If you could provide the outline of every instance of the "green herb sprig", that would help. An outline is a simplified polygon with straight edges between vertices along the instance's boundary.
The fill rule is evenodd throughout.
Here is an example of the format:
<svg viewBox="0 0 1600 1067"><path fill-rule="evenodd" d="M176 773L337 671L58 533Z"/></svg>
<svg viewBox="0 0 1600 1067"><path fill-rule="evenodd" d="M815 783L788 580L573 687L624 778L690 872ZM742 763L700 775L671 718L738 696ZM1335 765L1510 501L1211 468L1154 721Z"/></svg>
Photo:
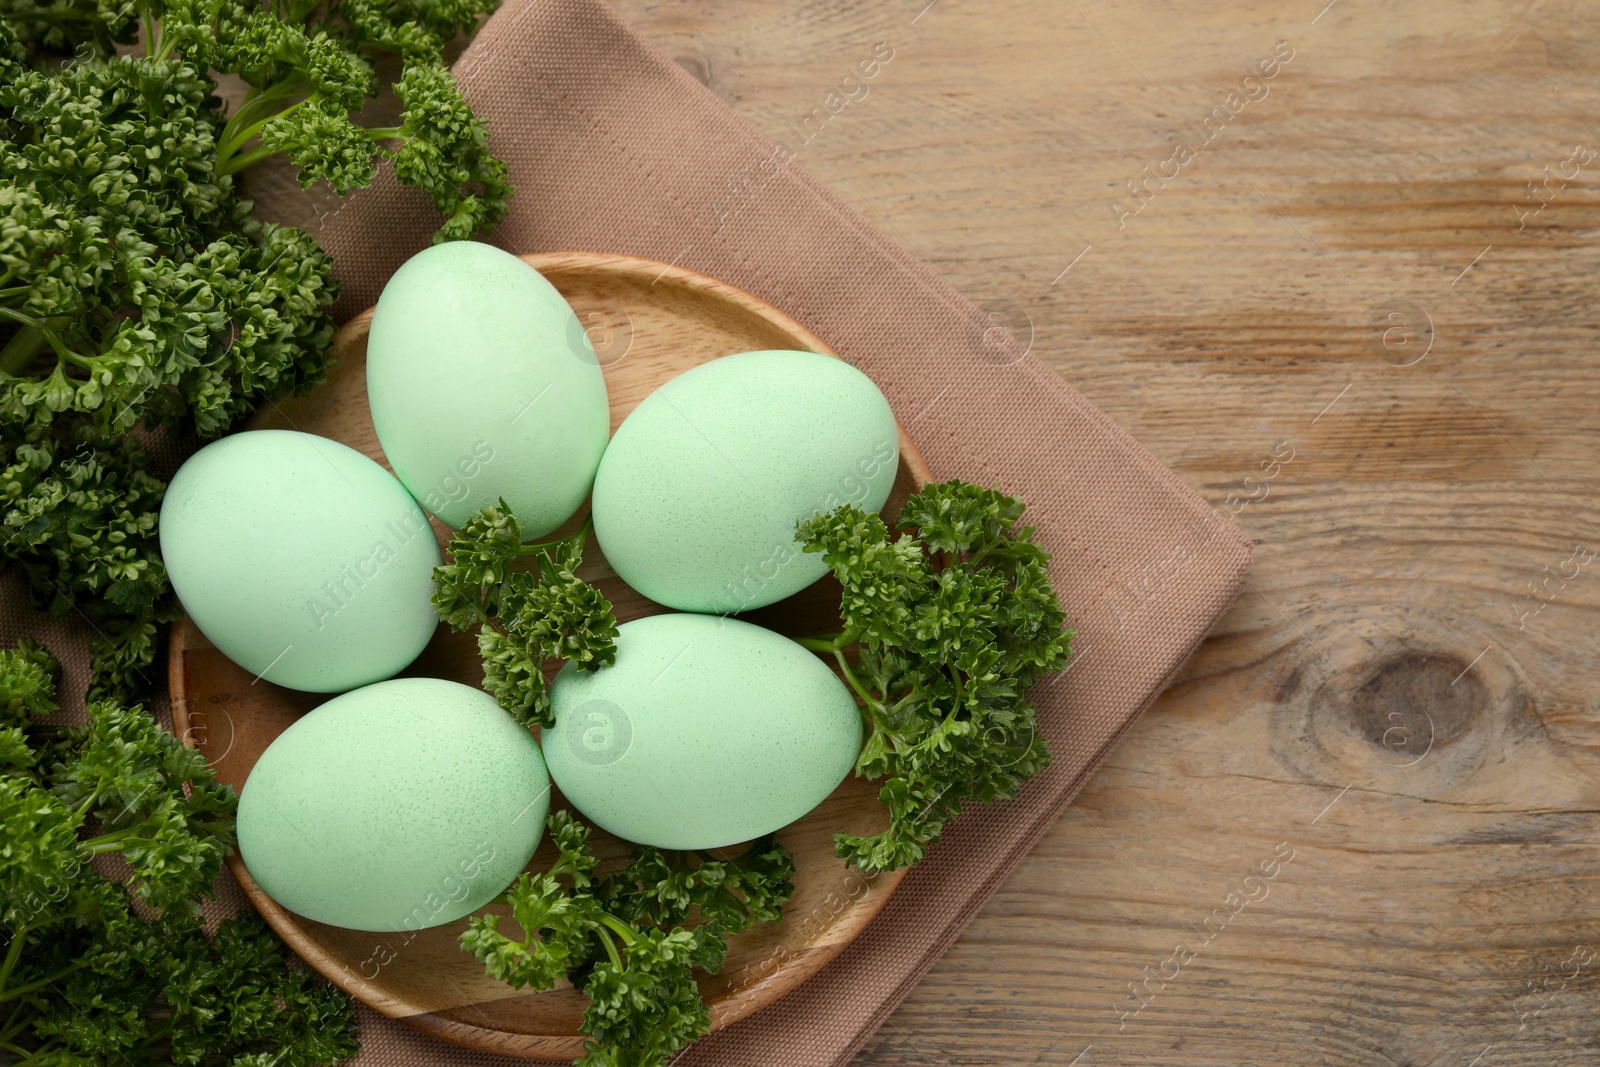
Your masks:
<svg viewBox="0 0 1600 1067"><path fill-rule="evenodd" d="M258 221L234 184L239 172L274 155L288 156L304 186L325 179L338 194L371 183L380 162L391 162L400 181L425 191L444 218L435 239L467 237L502 219L511 190L503 163L488 152L486 126L467 106L444 63L445 43L476 24L498 1L291 0L264 6L253 0L0 0L0 313L0 558L23 571L36 609L81 616L93 630L91 698L129 699L155 689L158 627L176 616L155 530L164 484L132 434L140 428L213 439L268 401L304 392L322 380L334 327L328 311L338 295L330 260L310 233ZM394 87L404 109L396 126L365 128L355 117L382 86L385 54L400 60ZM216 96L218 74L237 75L250 88L230 115Z"/></svg>
<svg viewBox="0 0 1600 1067"><path fill-rule="evenodd" d="M458 632L479 626L478 643L484 663L484 687L523 725L553 726L553 712L541 669L549 659L571 660L580 670L595 671L614 662L617 627L610 603L601 592L576 575L591 526L588 521L570 537L523 545L520 526L503 499L498 505L479 510L464 524L449 544L449 560L434 571L436 590L432 599L439 616ZM532 569L512 570L512 564L524 559L532 561Z"/></svg>
<svg viewBox="0 0 1600 1067"><path fill-rule="evenodd" d="M589 830L564 810L550 815L549 832L560 853L557 861L541 874L524 873L503 897L522 936L502 932L500 914L474 916L461 938L462 947L484 964L489 974L517 988L547 989L565 975L591 998L584 1019L586 1051L575 1067L664 1067L676 1051L709 1031L710 1016L693 977L694 966L715 974L723 965L729 936L778 919L793 890L793 856L768 836L731 860L704 854L671 853L639 845L624 870L598 880L592 875L597 863L588 846Z"/></svg>
<svg viewBox="0 0 1600 1067"><path fill-rule="evenodd" d="M985 802L1014 795L1021 784L1048 764L1049 752L1026 694L1036 678L1065 666L1072 636L1047 574L1048 554L1032 540L1032 528L1018 525L1025 505L997 491L954 480L928 486L910 497L899 514L895 536L883 519L848 505L799 523L797 535L807 552L819 552L843 588L841 631L799 642L831 657L858 700L870 730L856 765L858 775L886 780L878 795L891 814L889 829L874 835L836 834L836 850L847 863L867 872L898 869L920 861L967 799Z"/></svg>
<svg viewBox="0 0 1600 1067"><path fill-rule="evenodd" d="M319 1067L340 1062L356 1052L353 1002L304 967L292 966L281 941L253 914L225 919L208 937L198 912L233 845L234 793L216 780L199 754L159 727L143 709L104 702L90 704L86 726L53 728L38 721L55 710L56 660L27 640L0 654L0 1050L15 1067L118 1063L141 1067L175 1064L252 1063ZM94 860L119 855L130 871L124 884L98 873Z"/></svg>

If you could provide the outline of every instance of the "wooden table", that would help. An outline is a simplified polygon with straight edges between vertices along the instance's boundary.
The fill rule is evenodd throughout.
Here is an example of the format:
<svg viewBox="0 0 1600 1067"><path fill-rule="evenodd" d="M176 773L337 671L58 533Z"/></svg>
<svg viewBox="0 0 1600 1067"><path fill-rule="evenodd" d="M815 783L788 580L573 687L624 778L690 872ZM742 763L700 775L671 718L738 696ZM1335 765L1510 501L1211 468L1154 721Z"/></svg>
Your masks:
<svg viewBox="0 0 1600 1067"><path fill-rule="evenodd" d="M1600 1063L1600 850L1600 690L1594 668L1600 589L1597 324L1600 35L1592 5L1464 0L1383 7L1365 0L1210 5L1027 0L785 3L774 0L620 0L624 14L766 133L795 143L805 118L840 93L799 158L833 189L1014 330L1032 332L1034 350L1246 530L1260 545L1245 594L1066 815L859 1058L862 1065L1550 1065ZM880 41L893 55L869 81L856 72Z"/></svg>
<svg viewBox="0 0 1600 1067"><path fill-rule="evenodd" d="M1545 1067L1600 1063L1600 685L1596 681L1600 508L1600 359L1596 359L1600 144L1600 36L1592 5L1449 0L1395 7L1354 0L1225 5L1073 0L832 0L614 0L634 24L771 137L783 139L826 184L993 314L1258 541L1249 586L1184 671L954 947L861 1054L860 1067L1292 1066Z"/></svg>

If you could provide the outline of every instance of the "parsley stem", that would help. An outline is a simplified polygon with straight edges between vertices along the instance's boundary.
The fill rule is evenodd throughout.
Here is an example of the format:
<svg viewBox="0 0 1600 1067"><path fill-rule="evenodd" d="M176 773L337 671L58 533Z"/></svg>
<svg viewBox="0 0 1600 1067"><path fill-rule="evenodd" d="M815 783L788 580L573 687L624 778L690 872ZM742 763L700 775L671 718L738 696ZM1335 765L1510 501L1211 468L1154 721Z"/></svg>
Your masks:
<svg viewBox="0 0 1600 1067"><path fill-rule="evenodd" d="M33 340L20 340L32 330L36 331L56 352L61 359L70 360L81 365L88 365L86 360L66 346L56 331L69 320L65 315L42 320L7 307L0 305L0 318L7 318L18 323L22 328L0 354L0 371L13 374L25 368L41 347ZM18 346L14 352L13 345Z"/></svg>
<svg viewBox="0 0 1600 1067"><path fill-rule="evenodd" d="M89 960L81 959L76 962L51 974L24 985L18 986L0 993L0 1004L27 995L55 982L88 965Z"/></svg>
<svg viewBox="0 0 1600 1067"><path fill-rule="evenodd" d="M140 21L146 43L146 53L150 58L159 59L165 59L171 50L164 43L160 25L154 18L152 13L148 10L140 16Z"/></svg>
<svg viewBox="0 0 1600 1067"><path fill-rule="evenodd" d="M842 647L843 634L830 634L796 638L792 639L798 644L812 651L822 653L837 653Z"/></svg>
<svg viewBox="0 0 1600 1067"><path fill-rule="evenodd" d="M611 962L614 966L620 970L624 968L624 963L611 937L602 932L600 939Z"/></svg>
<svg viewBox="0 0 1600 1067"><path fill-rule="evenodd" d="M0 1047L10 1047L11 1040L28 1026L28 1020L26 1015L19 1019L18 1015L28 1006L28 1002L24 1000L19 1000L7 1016L4 1029L0 1031Z"/></svg>
<svg viewBox="0 0 1600 1067"><path fill-rule="evenodd" d="M617 934L625 946L631 946L637 938L637 932L617 918L609 913L601 912L598 916L599 921Z"/></svg>
<svg viewBox="0 0 1600 1067"><path fill-rule="evenodd" d="M24 324L0 352L0 372L14 375L25 369L34 358L47 344L47 337L37 325Z"/></svg>
<svg viewBox="0 0 1600 1067"><path fill-rule="evenodd" d="M843 650L835 650L833 654L845 680L864 703L867 708L871 708L878 703L857 678L851 669Z"/></svg>
<svg viewBox="0 0 1600 1067"><path fill-rule="evenodd" d="M24 925L18 928L14 933L11 944L3 962L0 966L0 997L3 997L6 985L18 961L29 930L28 926Z"/></svg>
<svg viewBox="0 0 1600 1067"><path fill-rule="evenodd" d="M218 166L216 171L220 175L230 175L276 154L281 150L277 147L265 146L260 146L247 152L235 155L226 163Z"/></svg>
<svg viewBox="0 0 1600 1067"><path fill-rule="evenodd" d="M41 1057L59 1044L59 1040L53 1037L46 1041L36 1049L30 1051L8 1043L0 1046L22 1057L12 1067L24 1067L28 1064L39 1062Z"/></svg>
<svg viewBox="0 0 1600 1067"><path fill-rule="evenodd" d="M85 841L82 846L85 851L92 855L101 854L109 852L120 851L128 840L136 835L137 826L102 835Z"/></svg>
<svg viewBox="0 0 1600 1067"><path fill-rule="evenodd" d="M966 562L970 567L976 567L990 551L1006 540L1003 536L990 541L974 552L969 550Z"/></svg>
<svg viewBox="0 0 1600 1067"><path fill-rule="evenodd" d="M592 511L576 531L566 537L556 538L547 541L526 543L520 546L518 550L519 556L526 556L569 543L575 543L577 548L581 550L586 546L587 537L593 526Z"/></svg>
<svg viewBox="0 0 1600 1067"><path fill-rule="evenodd" d="M863 684L852 670L844 651L846 636L839 634L794 638L795 642L808 650L833 656L843 678L856 695L863 716L869 725L874 724L870 711L883 706Z"/></svg>
<svg viewBox="0 0 1600 1067"><path fill-rule="evenodd" d="M630 946L636 939L637 935L623 923L610 914L602 912L597 917L599 922L617 935L622 941L624 947ZM601 932L600 939L612 964L620 970L624 968L624 962L611 937Z"/></svg>
<svg viewBox="0 0 1600 1067"><path fill-rule="evenodd" d="M217 140L218 173L231 174L249 164L244 157L235 154L274 116L270 109L278 102L309 91L311 86L308 80L291 78L263 89L253 88L226 123ZM249 154L250 162L271 155L271 151L262 154L259 149ZM300 106L305 101L299 101L279 114L286 114Z"/></svg>
<svg viewBox="0 0 1600 1067"><path fill-rule="evenodd" d="M76 809L76 814L81 817L86 815L94 806L98 802L101 790L97 789L84 798Z"/></svg>
<svg viewBox="0 0 1600 1067"><path fill-rule="evenodd" d="M224 159L230 158L240 151L266 124L279 117L290 114L304 105L306 101L302 100L290 105L282 111L270 114L238 129L218 150L219 156Z"/></svg>

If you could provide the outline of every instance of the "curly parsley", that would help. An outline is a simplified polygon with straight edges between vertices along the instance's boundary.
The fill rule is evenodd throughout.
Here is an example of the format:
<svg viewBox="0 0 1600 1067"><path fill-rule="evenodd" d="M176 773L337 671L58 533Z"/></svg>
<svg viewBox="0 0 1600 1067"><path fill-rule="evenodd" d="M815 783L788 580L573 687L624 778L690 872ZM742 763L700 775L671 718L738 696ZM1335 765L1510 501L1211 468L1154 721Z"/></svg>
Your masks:
<svg viewBox="0 0 1600 1067"><path fill-rule="evenodd" d="M1009 796L1050 761L1047 744L1037 730L1028 691L1036 678L1064 667L1073 637L1047 575L1048 554L1032 540L1032 527L1017 526L1025 505L995 490L954 480L930 485L908 499L899 516L897 537L881 518L849 505L798 523L798 536L807 552L820 552L843 588L841 632L800 642L832 657L857 699L871 729L855 767L864 777L886 780L878 795L891 814L889 829L874 835L835 834L836 852L849 864L869 872L901 868L919 862L966 800L988 801Z"/></svg>
<svg viewBox="0 0 1600 1067"><path fill-rule="evenodd" d="M488 973L516 988L547 989L566 975L591 998L582 1026L589 1039L575 1067L664 1067L678 1050L709 1031L710 1016L693 977L694 966L715 974L723 965L729 936L778 919L792 893L793 857L768 836L731 861L637 846L627 867L611 876L594 879L595 858L588 850L589 830L564 810L550 815L549 832L559 851L558 861L541 874L524 873L503 897L522 936L501 932L498 913L473 917L460 945L485 965Z"/></svg>
<svg viewBox="0 0 1600 1067"><path fill-rule="evenodd" d="M267 7L245 0L0 0L0 275L0 558L24 572L37 607L60 615L77 609L94 629L92 698L129 698L154 688L158 626L176 617L154 527L165 486L131 434L157 429L209 439L226 432L267 400L303 393L322 380L334 327L328 312L337 295L330 259L308 232L258 221L235 187L235 174L271 155L287 155L305 185L324 179L339 193L371 183L380 161L391 161L400 181L426 191L444 218L436 240L471 236L502 218L510 191L504 163L487 151L487 128L469 109L444 64L444 43L476 25L497 0L292 2ZM399 56L400 125L366 128L353 118L382 85L372 57ZM218 73L236 75L250 88L229 115L216 95Z"/></svg>
<svg viewBox="0 0 1600 1067"><path fill-rule="evenodd" d="M319 1067L343 1061L356 1051L353 1003L306 968L292 964L281 942L254 914L227 919L208 937L198 912L233 845L234 792L217 782L200 755L160 728L142 708L93 702L83 727L48 727L37 720L53 711L58 666L48 652L26 640L0 654L0 1049L18 1067L116 1062L142 1067L171 1064L252 1063ZM107 854L121 857L129 871L126 882L111 881L96 870L92 861Z"/></svg>
<svg viewBox="0 0 1600 1067"><path fill-rule="evenodd" d="M588 521L571 537L533 544L522 544L520 527L504 500L474 513L449 543L449 560L434 571L435 591L432 601L440 617L458 632L479 626L478 643L484 662L484 687L523 725L552 726L553 712L541 669L549 659L573 660L581 670L595 671L614 662L617 628L611 606L601 592L576 576L590 527ZM530 558L534 569L512 570L512 564Z"/></svg>

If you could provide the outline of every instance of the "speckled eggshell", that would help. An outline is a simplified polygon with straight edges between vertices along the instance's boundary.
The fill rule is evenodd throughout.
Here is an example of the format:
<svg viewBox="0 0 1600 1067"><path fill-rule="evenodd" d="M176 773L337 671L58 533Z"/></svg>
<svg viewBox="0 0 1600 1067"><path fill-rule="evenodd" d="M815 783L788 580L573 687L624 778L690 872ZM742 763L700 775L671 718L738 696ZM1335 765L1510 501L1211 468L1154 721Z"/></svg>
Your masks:
<svg viewBox="0 0 1600 1067"><path fill-rule="evenodd" d="M851 771L863 740L861 718L849 690L818 657L781 635L743 621L693 614L668 614L640 618L619 627L615 664L590 674L567 664L552 683L555 726L542 732L541 745L555 785L586 819L627 840L668 849L717 848L757 837L802 818L824 800Z"/></svg>
<svg viewBox="0 0 1600 1067"><path fill-rule="evenodd" d="M796 521L849 502L874 513L886 503L898 466L898 431L887 401L868 377L841 359L809 352L759 350L707 362L672 379L640 403L618 429L600 464L592 499L595 535L604 555L624 581L651 600L680 610L710 613L736 612L773 603L816 581L827 571L820 554L804 554L794 538Z"/></svg>
<svg viewBox="0 0 1600 1067"><path fill-rule="evenodd" d="M468 916L501 893L527 864L541 836L549 804L549 778L535 739L481 690L445 680L408 678L386 681L339 696L313 710L276 738L255 763L242 791L236 820L240 855L254 880L281 906L318 922L359 930L392 932L437 926Z"/></svg>
<svg viewBox="0 0 1600 1067"><path fill-rule="evenodd" d="M301 432L264 430L235 434L207 445L186 461L169 484L159 516L159 546L173 586L189 617L218 649L247 671L276 684L312 692L340 692L393 676L417 657L439 623L429 600L440 555L431 524L403 486L377 463L341 443Z"/></svg>
<svg viewBox="0 0 1600 1067"><path fill-rule="evenodd" d="M367 343L367 391L375 429L390 465L418 502L448 525L458 529L474 511L505 498L527 538L551 532L576 512L588 494L610 431L606 385L589 337L559 292L534 269L500 248L472 241L448 241L411 257L389 280L377 303Z"/></svg>

